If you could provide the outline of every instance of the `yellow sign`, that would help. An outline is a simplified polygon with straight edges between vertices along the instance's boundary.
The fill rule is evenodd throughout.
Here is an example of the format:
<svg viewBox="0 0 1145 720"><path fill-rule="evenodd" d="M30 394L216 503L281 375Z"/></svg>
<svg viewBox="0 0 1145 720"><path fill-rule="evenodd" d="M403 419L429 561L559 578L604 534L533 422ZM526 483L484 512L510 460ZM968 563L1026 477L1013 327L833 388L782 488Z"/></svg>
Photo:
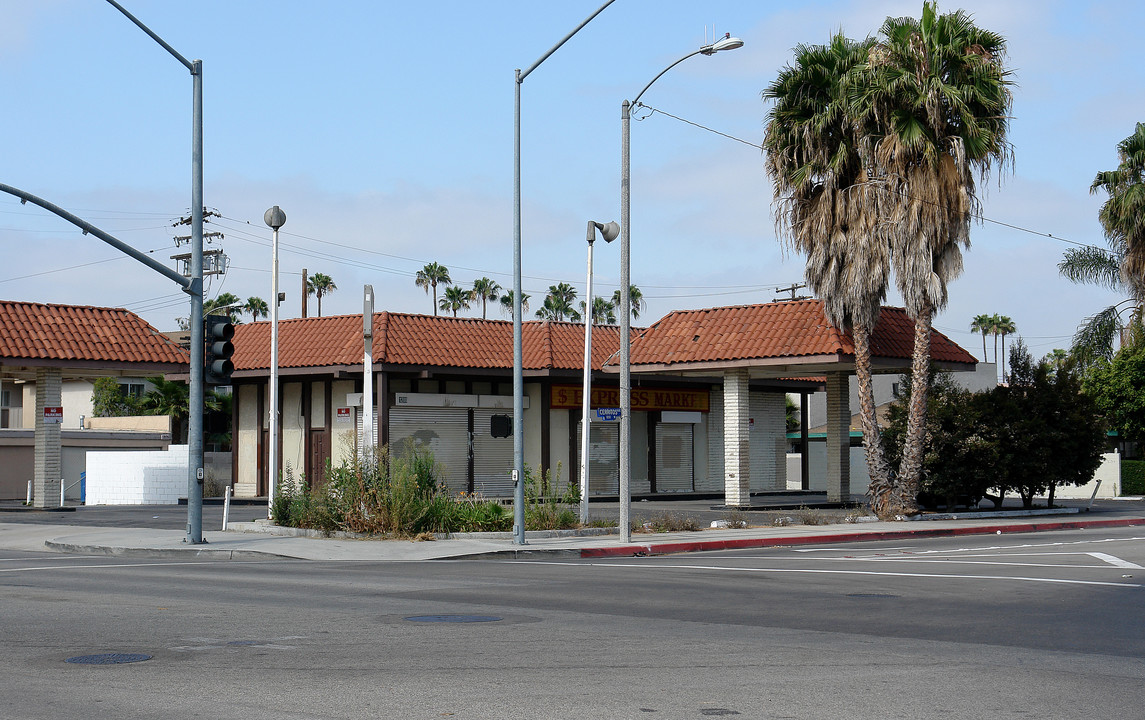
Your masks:
<svg viewBox="0 0 1145 720"><path fill-rule="evenodd" d="M633 388L631 392L631 406L634 411L690 411L709 412L709 394L708 390L686 389ZM553 385L551 389L550 406L554 409L580 409L583 405L583 390L582 386L566 385ZM619 387L592 387L590 407L619 407L620 403Z"/></svg>

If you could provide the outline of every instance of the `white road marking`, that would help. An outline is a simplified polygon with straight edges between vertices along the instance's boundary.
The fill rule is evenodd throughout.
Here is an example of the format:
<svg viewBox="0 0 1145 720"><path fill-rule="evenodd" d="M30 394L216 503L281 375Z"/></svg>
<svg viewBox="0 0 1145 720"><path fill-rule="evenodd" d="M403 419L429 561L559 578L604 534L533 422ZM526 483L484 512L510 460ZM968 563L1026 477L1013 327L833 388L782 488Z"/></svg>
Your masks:
<svg viewBox="0 0 1145 720"><path fill-rule="evenodd" d="M1119 587L1117 588L1142 588L1140 584L1014 576L966 575L874 571L814 569L725 567L706 565L631 563L584 563L549 561L514 561L523 564L577 566L581 567L588 566L610 568L676 569L742 573L765 573L851 575L937 579L957 579L986 580Z"/></svg>
<svg viewBox="0 0 1145 720"><path fill-rule="evenodd" d="M122 568L175 566L190 567L199 567L218 566L218 561L205 560L199 561L163 562L145 563L125 563L94 565L74 565L40 566L17 568L0 568L0 573L10 573L40 571L50 571L84 569L92 569L96 570ZM241 565L278 564L274 561L240 561L228 560L226 565Z"/></svg>
<svg viewBox="0 0 1145 720"><path fill-rule="evenodd" d="M1142 569L1142 566L1136 564L1104 553L1094 552L1089 552L1088 555L1107 563L1115 567L1131 569Z"/></svg>

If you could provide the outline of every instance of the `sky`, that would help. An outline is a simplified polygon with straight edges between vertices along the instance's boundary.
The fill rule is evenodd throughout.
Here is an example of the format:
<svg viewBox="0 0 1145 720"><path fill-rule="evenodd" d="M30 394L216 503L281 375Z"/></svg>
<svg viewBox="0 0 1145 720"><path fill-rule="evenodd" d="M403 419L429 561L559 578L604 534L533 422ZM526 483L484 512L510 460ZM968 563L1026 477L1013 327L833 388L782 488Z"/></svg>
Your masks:
<svg viewBox="0 0 1145 720"><path fill-rule="evenodd" d="M223 234L205 247L223 249L231 264L225 276L208 278L205 296L271 297L271 232L262 221L265 210L278 204L288 216L280 235L281 318L301 316L301 271L330 275L338 289L322 300L323 315L361 312L363 284L374 286L377 310L432 314L432 299L413 282L417 271L432 261L445 265L458 286L486 276L508 289L513 285L513 141L515 70L530 67L602 4L602 0L361 2L121 0L125 7L186 58L203 60L205 206L216 213L205 230ZM766 0L617 0L527 76L521 86L522 272L533 315L551 284L568 282L585 294L587 221L620 220L621 106L673 62L727 32L745 41L742 49L692 57L662 76L645 94L631 124L631 275L648 304L634 324L648 324L674 310L769 302L803 277L803 260L780 242L760 147L768 105L760 97L799 44L822 44L839 29L854 39L876 34L886 16L921 15L921 0L770 2ZM968 329L975 314L1010 316L1035 357L1067 346L1080 321L1123 298L1102 288L1070 284L1056 270L1066 248L1090 244L1106 247L1096 215L1103 198L1088 193L1095 174L1117 166L1116 146L1144 117L1145 5L1122 0L1091 2L971 0L939 4L940 12L961 8L1008 40L1007 66L1013 71L1012 167L979 183L983 221L973 224L963 275L950 284L950 301L934 326L980 357L983 339ZM143 252L169 264L190 208L192 80L186 68L104 0L0 0L0 181L61 206ZM161 330L175 329L190 303L170 280L40 208L0 194L0 299L128 308ZM619 243L595 243L595 293L610 296L619 286ZM508 319L496 306L488 317Z"/></svg>

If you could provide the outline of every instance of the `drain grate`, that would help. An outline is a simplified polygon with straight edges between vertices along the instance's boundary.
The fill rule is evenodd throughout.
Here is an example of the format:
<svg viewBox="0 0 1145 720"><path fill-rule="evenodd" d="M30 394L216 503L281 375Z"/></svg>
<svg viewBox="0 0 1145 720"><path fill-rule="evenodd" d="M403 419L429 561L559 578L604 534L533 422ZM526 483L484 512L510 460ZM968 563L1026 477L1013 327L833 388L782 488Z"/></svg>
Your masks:
<svg viewBox="0 0 1145 720"><path fill-rule="evenodd" d="M105 665L134 663L152 659L152 655L131 653L105 653L101 654L86 655L67 658L65 662L76 664Z"/></svg>
<svg viewBox="0 0 1145 720"><path fill-rule="evenodd" d="M440 623L469 623L492 622L501 621L503 618L497 616L475 615L424 615L420 616L408 616L403 619L413 622Z"/></svg>

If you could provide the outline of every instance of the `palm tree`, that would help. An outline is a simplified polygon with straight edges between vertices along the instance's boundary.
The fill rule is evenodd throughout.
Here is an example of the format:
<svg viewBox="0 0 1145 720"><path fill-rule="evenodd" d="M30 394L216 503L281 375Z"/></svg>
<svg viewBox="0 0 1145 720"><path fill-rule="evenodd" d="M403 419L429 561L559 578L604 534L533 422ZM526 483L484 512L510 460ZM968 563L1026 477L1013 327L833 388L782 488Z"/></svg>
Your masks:
<svg viewBox="0 0 1145 720"><path fill-rule="evenodd" d="M643 299L641 290L635 285L630 285L630 312L632 319L638 319L641 311L645 309L647 304ZM615 309L619 310L621 303L621 293L618 288L614 293L612 299L612 304Z"/></svg>
<svg viewBox="0 0 1145 720"><path fill-rule="evenodd" d="M917 513L917 490L922 466L930 354L930 338L933 316L947 304L947 284L962 271L961 248L969 245L969 222L980 206L975 191L975 176L985 179L994 166L1004 167L1010 163L1011 151L1007 138L1012 82L1003 62L1007 42L1001 35L975 26L970 15L961 10L939 15L934 2L923 2L922 18L887 18L866 63L857 68L849 92L851 111L865 128L859 151L878 176L897 210L893 217L891 260L897 286L915 326L911 394L906 435L898 478L898 501L904 514Z"/></svg>
<svg viewBox="0 0 1145 720"><path fill-rule="evenodd" d="M421 270L417 272L415 279L416 286L423 288L428 295L432 289L434 315L436 316L438 307L437 292L437 287L439 283L444 284L450 284L452 281L450 277L448 268L435 262L428 264Z"/></svg>
<svg viewBox="0 0 1145 720"><path fill-rule="evenodd" d="M766 168L774 184L777 226L781 237L806 257L805 274L809 287L822 299L828 320L837 327L852 330L861 420L871 482L869 492L873 510L885 517L895 491L892 473L884 458L873 393L870 341L888 287L890 270L890 242L884 217L887 198L871 180L859 149L865 135L873 130L852 117L847 89L850 75L868 59L873 40L853 41L838 32L827 45L797 45L793 62L784 68L762 95L775 103L769 113L764 142Z"/></svg>
<svg viewBox="0 0 1145 720"><path fill-rule="evenodd" d="M480 299L482 306L482 319L487 319L487 301L496 301L502 288L494 281L486 277L482 277L474 281L472 293L475 300Z"/></svg>
<svg viewBox="0 0 1145 720"><path fill-rule="evenodd" d="M210 314L228 316L231 322L237 324L241 322L240 315L245 309L239 297L229 292L227 293L221 293L214 298L203 302L203 312L204 316Z"/></svg>
<svg viewBox="0 0 1145 720"><path fill-rule="evenodd" d="M1009 316L996 316L996 332L1001 335L1002 341L1002 362L1001 367L1003 384L1007 382L1006 363L1005 338L1006 334L1014 334L1016 331L1016 326L1013 320Z"/></svg>
<svg viewBox="0 0 1145 720"><path fill-rule="evenodd" d="M513 311L513 290L508 290L500 299L501 309L502 313L512 315ZM528 302L530 295L526 293L522 293L521 306L522 304L522 312L527 312L529 308Z"/></svg>
<svg viewBox="0 0 1145 720"><path fill-rule="evenodd" d="M1138 123L1133 134L1118 144L1119 165L1117 169L1098 173L1089 189L1095 194L1102 189L1110 196L1099 211L1099 217L1110 251L1089 246L1068 250L1059 265L1059 272L1073 282L1095 284L1129 295L1127 299L1108 307L1086 320L1077 330L1074 336L1071 351L1083 367L1112 360L1116 339L1123 326L1121 312L1130 310L1129 328L1140 328L1145 297L1145 221L1142 216L1145 211L1145 124ZM1125 338L1131 343L1140 339L1130 335Z"/></svg>
<svg viewBox="0 0 1145 720"><path fill-rule="evenodd" d="M247 299L246 303L241 309L250 314L253 322L257 322L260 317L269 317L269 307L266 301L256 296L252 296Z"/></svg>
<svg viewBox="0 0 1145 720"><path fill-rule="evenodd" d="M574 302L577 296L577 290L566 282L555 285L551 285L542 307L536 312L536 317L540 319L562 321L567 318L572 321L579 321L581 317L574 307Z"/></svg>
<svg viewBox="0 0 1145 720"><path fill-rule="evenodd" d="M602 297L597 296L593 298L593 305L591 314L592 324L616 324L617 320L616 315L616 305L612 302ZM585 317L588 313L586 302L582 300L579 304L581 317Z"/></svg>
<svg viewBox="0 0 1145 720"><path fill-rule="evenodd" d="M981 333L983 345L983 362L987 362L986 336L990 333L993 324L991 315L979 314L974 317L970 325L971 332L977 332Z"/></svg>
<svg viewBox="0 0 1145 720"><path fill-rule="evenodd" d="M473 296L473 291L467 290L456 285L452 285L445 289L444 295L439 304L441 309L445 311L451 311L453 317L457 317L457 311L464 309L469 309Z"/></svg>
<svg viewBox="0 0 1145 720"><path fill-rule="evenodd" d="M322 315L322 297L331 293L338 288L330 276L320 273L315 273L306 280L307 295L315 295L317 299L318 318Z"/></svg>

